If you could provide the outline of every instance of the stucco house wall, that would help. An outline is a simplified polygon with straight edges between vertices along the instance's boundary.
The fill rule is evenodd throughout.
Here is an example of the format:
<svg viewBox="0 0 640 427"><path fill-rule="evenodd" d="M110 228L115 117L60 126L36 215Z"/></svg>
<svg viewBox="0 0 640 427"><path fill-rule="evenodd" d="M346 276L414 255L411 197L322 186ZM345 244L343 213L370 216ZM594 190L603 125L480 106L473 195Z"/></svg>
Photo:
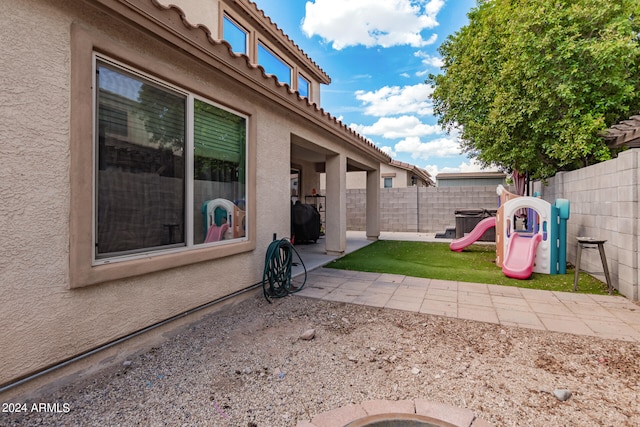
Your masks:
<svg viewBox="0 0 640 427"><path fill-rule="evenodd" d="M224 49L230 65L211 66L201 50L188 51L176 47L158 35L174 24L182 31L204 32L186 27L175 10L161 11L152 0L113 1L109 0L9 0L0 19L3 61L0 67L0 136L0 193L3 197L0 206L0 309L2 324L0 331L0 386L162 321L261 282L265 250L275 234L279 238L290 235L290 168L293 135L315 143L326 151L375 170L381 159L348 146L334 134L352 135L337 123L331 130L311 124L305 115L321 114L306 102L296 115L261 92L292 94L257 70L235 60L224 45L213 44L205 49ZM99 266L99 274L87 271L86 236L91 234L92 201L91 158L92 137L84 138L91 129L91 108L85 109L91 89L79 75L90 73L92 49L197 93L249 116L247 202L248 237L240 242L173 255L153 255L130 263L126 275L117 264ZM132 17L130 2L148 9L158 20L151 31L126 18L114 16L113 7ZM234 80L226 67L240 66L241 80ZM182 43L178 35L172 43Z"/></svg>
<svg viewBox="0 0 640 427"><path fill-rule="evenodd" d="M416 176L408 168L415 168L415 166L403 163L393 161L390 163L384 163L380 164L380 187L384 189L385 178L392 178L392 188L407 188L415 185L412 180L412 176ZM366 172L347 172L346 188L350 190L357 189L366 189L367 185L367 176ZM421 177L417 177L417 186L422 187L433 185L433 183L427 181ZM326 187L326 178L325 174L320 174L320 188L323 192ZM394 163L403 165L403 167L396 166ZM426 175L426 171L422 171L421 174Z"/></svg>

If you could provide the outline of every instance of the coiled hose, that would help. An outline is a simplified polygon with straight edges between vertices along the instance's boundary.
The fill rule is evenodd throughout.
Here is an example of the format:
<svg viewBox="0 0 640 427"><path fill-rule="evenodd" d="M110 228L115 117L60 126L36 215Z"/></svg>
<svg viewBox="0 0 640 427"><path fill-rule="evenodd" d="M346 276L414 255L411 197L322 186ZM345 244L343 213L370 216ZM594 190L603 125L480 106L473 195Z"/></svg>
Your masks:
<svg viewBox="0 0 640 427"><path fill-rule="evenodd" d="M303 288L307 278L307 270L300 256L289 239L283 238L284 239L272 241L268 247L265 258L265 264L262 283L264 296L270 304L272 298L280 298L299 291ZM301 285L297 286L292 286L291 281L291 270L293 263L293 252L297 256L304 270L304 279Z"/></svg>

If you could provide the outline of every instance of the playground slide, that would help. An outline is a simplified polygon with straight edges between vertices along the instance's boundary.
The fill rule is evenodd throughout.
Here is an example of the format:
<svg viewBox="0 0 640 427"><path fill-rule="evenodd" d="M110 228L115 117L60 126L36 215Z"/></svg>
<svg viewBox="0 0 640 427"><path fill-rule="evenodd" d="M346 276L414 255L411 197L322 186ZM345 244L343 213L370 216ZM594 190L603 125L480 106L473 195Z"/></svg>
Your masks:
<svg viewBox="0 0 640 427"><path fill-rule="evenodd" d="M509 245L502 267L503 273L508 277L522 280L527 279L531 276L533 270L537 248L542 238L541 234L536 234L529 238L523 237L516 233L511 237Z"/></svg>
<svg viewBox="0 0 640 427"><path fill-rule="evenodd" d="M460 252L466 247L472 244L482 237L483 233L496 225L496 217L488 217L479 222L470 233L463 237L459 239L455 240L450 243L450 249L453 251Z"/></svg>

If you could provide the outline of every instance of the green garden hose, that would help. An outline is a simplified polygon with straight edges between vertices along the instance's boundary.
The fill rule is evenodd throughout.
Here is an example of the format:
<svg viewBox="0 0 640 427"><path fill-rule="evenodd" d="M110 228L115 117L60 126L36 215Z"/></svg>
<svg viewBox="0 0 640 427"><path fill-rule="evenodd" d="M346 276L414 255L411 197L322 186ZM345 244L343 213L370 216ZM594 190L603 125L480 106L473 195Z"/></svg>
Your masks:
<svg viewBox="0 0 640 427"><path fill-rule="evenodd" d="M280 240L275 240L271 242L267 250L265 258L265 264L262 283L264 296L271 304L271 298L280 298L299 291L303 288L307 278L307 272L303 261L291 242L285 238ZM293 263L293 252L297 256L304 270L304 279L301 285L297 286L292 286L291 281L291 270Z"/></svg>

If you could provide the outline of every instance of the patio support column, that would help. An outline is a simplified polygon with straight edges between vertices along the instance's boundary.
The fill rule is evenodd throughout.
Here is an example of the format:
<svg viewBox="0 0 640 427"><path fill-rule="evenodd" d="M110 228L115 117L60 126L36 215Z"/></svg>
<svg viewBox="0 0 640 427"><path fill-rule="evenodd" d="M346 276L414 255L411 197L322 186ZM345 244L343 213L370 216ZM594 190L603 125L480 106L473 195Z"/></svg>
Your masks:
<svg viewBox="0 0 640 427"><path fill-rule="evenodd" d="M346 166L347 160L345 154L338 154L333 156L327 156L326 161L326 211L325 242L327 254L334 255L340 255L344 253L346 249Z"/></svg>
<svg viewBox="0 0 640 427"><path fill-rule="evenodd" d="M371 171L367 171L366 194L366 235L368 240L378 240L380 233L380 170L378 169Z"/></svg>

